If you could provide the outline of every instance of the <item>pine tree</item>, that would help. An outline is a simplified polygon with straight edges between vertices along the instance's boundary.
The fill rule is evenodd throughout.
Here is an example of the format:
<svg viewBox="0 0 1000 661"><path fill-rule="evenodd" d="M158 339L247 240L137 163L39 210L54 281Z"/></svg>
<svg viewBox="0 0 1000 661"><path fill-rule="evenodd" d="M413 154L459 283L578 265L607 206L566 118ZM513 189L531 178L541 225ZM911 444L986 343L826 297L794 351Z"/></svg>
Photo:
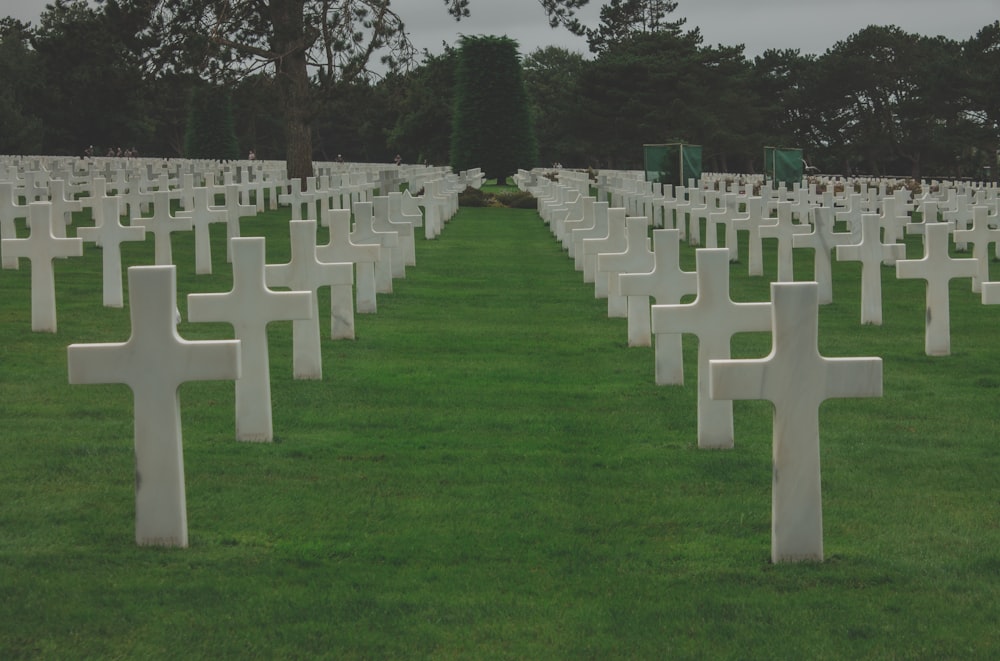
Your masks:
<svg viewBox="0 0 1000 661"><path fill-rule="evenodd" d="M455 80L455 97L451 141L451 167L457 171L481 167L489 180L495 177L500 185L519 168L530 169L536 165L538 149L515 41L505 37L478 36L463 38L459 49Z"/></svg>

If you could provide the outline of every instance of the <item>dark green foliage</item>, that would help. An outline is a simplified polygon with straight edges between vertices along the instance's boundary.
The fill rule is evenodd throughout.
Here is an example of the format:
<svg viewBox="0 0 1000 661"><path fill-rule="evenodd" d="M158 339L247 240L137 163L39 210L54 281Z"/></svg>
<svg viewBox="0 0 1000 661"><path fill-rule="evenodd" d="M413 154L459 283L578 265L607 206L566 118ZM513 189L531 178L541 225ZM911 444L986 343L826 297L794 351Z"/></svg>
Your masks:
<svg viewBox="0 0 1000 661"><path fill-rule="evenodd" d="M580 117L581 99L579 79L586 62L581 54L558 47L548 47L529 54L523 61L523 71L526 89L531 100L531 108L541 165L546 166L557 162L577 166L591 162L595 139L581 126Z"/></svg>
<svg viewBox="0 0 1000 661"><path fill-rule="evenodd" d="M449 47L442 56L427 55L422 65L409 75L401 78L396 86L399 92L390 99L397 113L395 124L388 137L388 141L394 153L400 153L407 162L437 164L449 163L453 103L454 75L457 51ZM385 81L391 84L391 77Z"/></svg>
<svg viewBox="0 0 1000 661"><path fill-rule="evenodd" d="M518 209L537 209L537 200L531 193L514 189L491 192L467 187L458 197L460 207L502 207Z"/></svg>
<svg viewBox="0 0 1000 661"><path fill-rule="evenodd" d="M239 146L236 138L231 96L227 89L217 86L200 86L192 90L185 139L185 154L187 158L229 160L240 158Z"/></svg>
<svg viewBox="0 0 1000 661"><path fill-rule="evenodd" d="M496 178L501 183L520 168L530 169L537 163L537 147L515 41L505 37L484 37L463 37L456 68L454 107L451 140L451 167L457 171L481 166L488 178Z"/></svg>

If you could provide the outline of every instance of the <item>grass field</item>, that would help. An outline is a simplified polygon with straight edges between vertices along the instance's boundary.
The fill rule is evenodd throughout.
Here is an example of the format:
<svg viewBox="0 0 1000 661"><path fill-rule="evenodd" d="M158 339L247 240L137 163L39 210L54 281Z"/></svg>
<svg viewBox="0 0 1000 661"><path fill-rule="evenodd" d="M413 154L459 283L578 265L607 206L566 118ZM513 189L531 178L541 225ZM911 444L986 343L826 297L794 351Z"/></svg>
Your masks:
<svg viewBox="0 0 1000 661"><path fill-rule="evenodd" d="M951 284L952 356L924 356L924 285L883 270L884 326L860 326L859 263L834 264L834 303L821 309L820 351L827 356L881 356L884 361L884 397L827 401L820 410L826 562L770 564L771 408L767 402L735 402L736 447L729 452L696 449L696 340L685 338L686 386L656 387L651 349L626 347L626 321L612 318L532 210L462 209L435 241L417 240L417 264L378 301L378 314L356 316L356 341L323 341L324 381L291 379L291 322L270 325L275 444L235 442L233 382L188 383L181 388L190 549L135 547L131 394L125 386L69 386L65 351L69 343L123 341L130 333L127 310L102 308L100 250L87 243L84 257L57 261L58 334L30 332L29 265L0 275L0 658L533 659L691 658L790 659L988 659L1000 657L1000 413L1000 308L981 305L965 279ZM184 294L230 289L221 226L215 225L214 276L195 276L192 238L174 238L181 312L186 320ZM288 261L287 209L243 220L243 235L267 236L268 263ZM733 266L732 291L736 300L765 300L776 271L774 243L767 242L764 278L747 278L745 262ZM736 335L733 357L761 357L770 349L769 334ZM186 339L229 339L229 326L183 322L178 329ZM152 237L124 248L126 265L152 264ZM811 278L810 252L796 252L797 280ZM322 296L322 328L329 335L328 297ZM694 269L694 250L682 248L684 268ZM909 239L909 257L921 256L919 240Z"/></svg>

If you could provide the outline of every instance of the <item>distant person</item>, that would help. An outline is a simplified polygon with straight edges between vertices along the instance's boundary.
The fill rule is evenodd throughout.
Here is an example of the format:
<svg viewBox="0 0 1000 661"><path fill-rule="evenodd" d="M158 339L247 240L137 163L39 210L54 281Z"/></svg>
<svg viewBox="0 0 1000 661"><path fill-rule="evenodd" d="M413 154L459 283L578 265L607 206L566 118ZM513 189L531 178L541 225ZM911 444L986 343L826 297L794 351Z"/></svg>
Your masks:
<svg viewBox="0 0 1000 661"><path fill-rule="evenodd" d="M397 153L394 159L394 162L396 166L400 165L402 160L401 155Z"/></svg>
<svg viewBox="0 0 1000 661"><path fill-rule="evenodd" d="M248 160L253 161L257 160L256 159L255 151L252 148L249 152L248 156Z"/></svg>
<svg viewBox="0 0 1000 661"><path fill-rule="evenodd" d="M341 154L338 154L336 160L337 163L343 163L344 161L344 160Z"/></svg>

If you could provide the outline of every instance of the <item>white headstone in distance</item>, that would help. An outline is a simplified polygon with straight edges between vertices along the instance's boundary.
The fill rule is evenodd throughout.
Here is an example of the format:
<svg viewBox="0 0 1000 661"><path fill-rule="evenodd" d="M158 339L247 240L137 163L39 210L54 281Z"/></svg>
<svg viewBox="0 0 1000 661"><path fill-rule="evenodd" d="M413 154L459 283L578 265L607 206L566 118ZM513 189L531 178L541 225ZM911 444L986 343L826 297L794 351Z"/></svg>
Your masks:
<svg viewBox="0 0 1000 661"><path fill-rule="evenodd" d="M805 234L795 234L792 238L792 244L794 248L812 248L814 252L814 279L818 285L818 296L819 304L825 305L833 302L831 253L838 245L849 245L853 239L849 233L839 233L834 231L833 209L829 207L816 207L812 209L813 225L813 231Z"/></svg>
<svg viewBox="0 0 1000 661"><path fill-rule="evenodd" d="M773 403L772 543L771 562L823 561L823 539L819 441L819 405L828 398L880 397L882 393L882 362L880 358L825 358L818 352L818 303L816 282L772 283L772 351L766 358L743 360L714 360L710 362L710 393L714 399L767 400Z"/></svg>
<svg viewBox="0 0 1000 661"><path fill-rule="evenodd" d="M13 182L7 181L0 181L0 240L17 238L15 219L22 218L26 219L28 214L28 207L17 203L18 201ZM15 270L19 268L19 259L15 256L9 256L0 249L2 256L2 269Z"/></svg>
<svg viewBox="0 0 1000 661"><path fill-rule="evenodd" d="M699 249L696 254L697 266L697 297L691 304L657 305L652 308L654 332L671 333L690 333L698 336L698 394L697 437L698 447L724 449L734 447L733 409L731 400L713 400L710 396L709 361L730 358L731 337L738 332L762 332L771 330L771 303L740 303L730 300L730 285L729 251L723 249Z"/></svg>
<svg viewBox="0 0 1000 661"><path fill-rule="evenodd" d="M653 247L654 267L650 273L623 274L619 280L619 287L624 296L649 296L659 305L678 304L685 295L695 294L697 290L697 273L681 270L679 254L680 231L676 229L653 230ZM683 358L681 333L654 333L654 360L655 384L660 385L683 385Z"/></svg>
<svg viewBox="0 0 1000 661"><path fill-rule="evenodd" d="M956 241L973 244L972 257L977 260L978 266L977 273L972 282L972 292L981 293L982 284L990 281L989 266L990 259L989 252L989 244L994 243L1000 244L1000 229L995 229L990 227L988 212L988 206L973 206L972 211L972 228L956 230L952 233Z"/></svg>
<svg viewBox="0 0 1000 661"><path fill-rule="evenodd" d="M398 234L394 232L377 231L373 225L373 210L371 202L358 202L353 205L354 221L354 228L349 239L356 244L377 244L381 246L379 259L375 266L376 292L381 293L392 293L392 282L394 269L393 262L396 258L395 254L398 244Z"/></svg>
<svg viewBox="0 0 1000 661"><path fill-rule="evenodd" d="M924 257L916 260L897 260L896 265L897 277L901 279L916 278L926 280L925 339L925 351L928 356L950 356L950 307L949 284L952 278L974 277L978 272L978 261L973 258L952 258L949 254L951 228L949 223L931 222L924 224Z"/></svg>
<svg viewBox="0 0 1000 661"><path fill-rule="evenodd" d="M171 234L178 231L191 231L193 222L188 218L173 217L170 212L171 192L167 190L158 190L153 193L153 215L149 217L132 217L130 222L131 226L141 226L154 235L155 243L155 256L154 260L156 265L173 265L172 255Z"/></svg>
<svg viewBox="0 0 1000 661"><path fill-rule="evenodd" d="M214 206L214 191L214 187L196 187L192 189L192 209L178 213L178 218L190 218L194 231L195 255L195 274L212 274L210 225L214 223L228 222L228 214L225 208Z"/></svg>
<svg viewBox="0 0 1000 661"><path fill-rule="evenodd" d="M178 336L175 325L176 277L173 265L129 268L131 336L125 343L91 344L73 344L68 347L68 369L70 384L124 383L131 388L134 398L134 423L136 523L135 538L138 545L174 546L187 547L188 539L180 408L178 389L186 381L239 379L240 373L239 342L231 340L189 342Z"/></svg>
<svg viewBox="0 0 1000 661"><path fill-rule="evenodd" d="M5 238L0 241L4 256L10 258L27 258L31 264L31 314L33 331L55 333L57 329L55 285L53 259L75 256L82 256L82 238L59 238L52 234L51 202L32 202L28 205L28 224L30 231L28 238Z"/></svg>
<svg viewBox="0 0 1000 661"><path fill-rule="evenodd" d="M233 326L236 338L242 342L242 375L236 382L236 440L268 442L273 440L267 323L280 320L308 319L312 312L312 294L308 292L275 292L266 286L264 274L265 239L261 237L232 238L233 270L233 289L226 293L188 294L188 315L191 322L226 322Z"/></svg>
<svg viewBox="0 0 1000 661"><path fill-rule="evenodd" d="M608 316L613 318L618 317L626 317L628 321L629 346L648 346L650 342L649 333L650 324L648 299L640 300L636 297L628 297L621 292L619 285L620 275L626 273L649 273L654 266L653 253L649 246L648 230L649 222L646 217L631 217L626 219L626 232L625 249L619 252L598 254L598 271L606 273L608 280ZM645 335L645 342L641 344L633 344L633 339L642 342L641 335Z"/></svg>
<svg viewBox="0 0 1000 661"><path fill-rule="evenodd" d="M807 225L793 223L791 203L787 202L777 202L777 220L774 224L761 226L758 230L761 238L776 238L778 243L777 260L777 282L790 282L794 280L793 261L793 239L795 235L808 233L811 228Z"/></svg>
<svg viewBox="0 0 1000 661"><path fill-rule="evenodd" d="M328 244L317 246L316 256L321 262L332 263L354 263L356 272L355 283L355 311L360 314L373 314L377 312L377 298L375 274L375 264L380 260L380 244L356 244L351 241L350 235L351 213L349 209L321 209L322 223L329 228Z"/></svg>
<svg viewBox="0 0 1000 661"><path fill-rule="evenodd" d="M265 271L267 286L286 287L294 291L307 291L312 293L312 313L309 319L293 319L293 376L297 379L322 379L322 363L318 298L320 288L326 286L337 290L336 295L331 295L333 335L335 339L354 339L354 320L352 294L353 270L349 263L324 263L317 258L316 235L316 220L301 220L289 222L291 258L288 264L267 265Z"/></svg>
<svg viewBox="0 0 1000 661"><path fill-rule="evenodd" d="M836 246L836 256L838 261L861 261L862 276L861 285L861 324L882 325L881 266L886 258L891 255L894 260L905 258L905 245L896 243L888 244L882 242L879 216L872 214L862 214L860 222L860 242Z"/></svg>
<svg viewBox="0 0 1000 661"><path fill-rule="evenodd" d="M146 229L142 226L123 226L120 222L120 213L121 201L119 197L102 197L94 211L99 208L102 222L93 227L85 227L78 229L77 234L84 241L91 241L102 247L103 306L120 308L124 306L123 293L121 251L121 243L128 241L144 241Z"/></svg>

